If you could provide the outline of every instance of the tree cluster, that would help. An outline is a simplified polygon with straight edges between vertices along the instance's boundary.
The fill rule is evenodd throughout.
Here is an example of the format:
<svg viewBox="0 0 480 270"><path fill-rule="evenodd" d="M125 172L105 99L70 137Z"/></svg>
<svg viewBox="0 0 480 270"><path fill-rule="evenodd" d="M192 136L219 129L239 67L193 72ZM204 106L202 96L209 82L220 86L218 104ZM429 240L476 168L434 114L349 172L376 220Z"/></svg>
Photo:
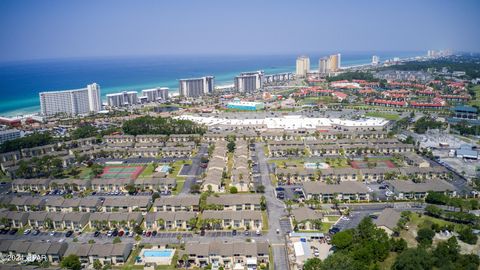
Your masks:
<svg viewBox="0 0 480 270"><path fill-rule="evenodd" d="M414 127L414 131L419 134L423 134L429 129L438 129L442 128L444 124L441 122L435 121L433 118L429 117L422 117L415 122Z"/></svg>
<svg viewBox="0 0 480 270"><path fill-rule="evenodd" d="M4 153L8 152L15 151L26 148L31 148L45 145L53 143L54 141L53 137L48 133L34 133L21 138L20 138L4 142L4 143L0 145L0 153Z"/></svg>
<svg viewBox="0 0 480 270"><path fill-rule="evenodd" d="M181 120L175 119L168 117L167 118L159 117L144 116L129 120L124 122L122 128L125 134L134 135L147 135L151 134L156 135L187 134L204 134L206 131L205 127L197 124L189 120Z"/></svg>
<svg viewBox="0 0 480 270"><path fill-rule="evenodd" d="M457 241L455 237L451 237L447 241L443 241L438 244L437 247L430 251L421 246L414 248L407 249L399 254L392 268L394 270L414 270L443 269L447 270L462 269L478 269L480 262L479 257L473 254L464 255L460 254L460 249Z"/></svg>

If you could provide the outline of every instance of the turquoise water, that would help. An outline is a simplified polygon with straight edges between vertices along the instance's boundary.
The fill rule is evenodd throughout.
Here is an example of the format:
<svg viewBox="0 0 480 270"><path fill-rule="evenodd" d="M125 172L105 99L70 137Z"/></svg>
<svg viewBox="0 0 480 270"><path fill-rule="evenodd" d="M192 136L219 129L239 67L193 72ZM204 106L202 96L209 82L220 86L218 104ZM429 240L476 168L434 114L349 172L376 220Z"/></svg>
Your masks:
<svg viewBox="0 0 480 270"><path fill-rule="evenodd" d="M216 85L232 84L234 76L244 71L264 70L266 74L294 71L296 55L244 56L171 56L77 59L46 60L0 63L0 91L2 95L0 102L0 116L12 116L39 111L39 92L46 91L84 88L88 83L97 82L101 87L101 91L103 98L107 94L127 90L139 90L155 87L169 87L172 92L177 92L178 84L178 79L211 75L215 76ZM342 67L371 63L372 54L379 55L382 61L394 57L402 58L423 55L423 52L391 52L385 53L369 52L361 53L342 53ZM310 54L312 69L318 68L318 59L326 54Z"/></svg>
<svg viewBox="0 0 480 270"><path fill-rule="evenodd" d="M165 173L167 173L170 169L171 167L167 165L162 165L161 170L160 168L160 172Z"/></svg>
<svg viewBox="0 0 480 270"><path fill-rule="evenodd" d="M173 252L173 250L165 249L167 250L152 250L144 251L144 257L171 257Z"/></svg>

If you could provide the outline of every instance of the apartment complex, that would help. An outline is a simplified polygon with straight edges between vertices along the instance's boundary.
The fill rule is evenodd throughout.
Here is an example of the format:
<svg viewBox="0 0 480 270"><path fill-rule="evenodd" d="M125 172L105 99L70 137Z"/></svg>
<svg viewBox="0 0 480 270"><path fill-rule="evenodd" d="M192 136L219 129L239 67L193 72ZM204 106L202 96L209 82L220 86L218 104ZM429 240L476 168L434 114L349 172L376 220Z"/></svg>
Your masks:
<svg viewBox="0 0 480 270"><path fill-rule="evenodd" d="M21 131L14 129L10 129L6 130L0 130L0 145L7 141L13 140L21 137Z"/></svg>
<svg viewBox="0 0 480 270"><path fill-rule="evenodd" d="M250 92L255 91L261 88L263 83L263 78L264 72L262 71L257 71L255 72L246 72L242 73L238 76L235 77L234 82L235 89L240 92Z"/></svg>
<svg viewBox="0 0 480 270"><path fill-rule="evenodd" d="M198 78L179 79L179 92L181 96L188 97L197 97L213 93L214 89L214 76L206 76Z"/></svg>
<svg viewBox="0 0 480 270"><path fill-rule="evenodd" d="M86 88L71 90L41 92L39 95L40 99L41 113L43 115L54 115L60 113L64 113L68 115L76 115L87 114L93 112L97 112L101 110L100 87L98 84L94 83L89 85Z"/></svg>

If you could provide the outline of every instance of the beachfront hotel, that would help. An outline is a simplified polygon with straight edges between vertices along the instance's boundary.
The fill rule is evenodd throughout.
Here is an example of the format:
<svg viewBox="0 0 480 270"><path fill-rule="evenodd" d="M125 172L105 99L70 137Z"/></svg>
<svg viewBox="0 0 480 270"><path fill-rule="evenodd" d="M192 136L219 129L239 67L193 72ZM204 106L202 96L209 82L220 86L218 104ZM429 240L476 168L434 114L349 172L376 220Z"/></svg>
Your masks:
<svg viewBox="0 0 480 270"><path fill-rule="evenodd" d="M214 87L214 76L206 76L198 78L179 79L179 95L186 97L197 97L213 93Z"/></svg>
<svg viewBox="0 0 480 270"><path fill-rule="evenodd" d="M142 96L145 97L147 102L154 102L160 100L164 100L164 101L168 99L168 96L169 88L165 87L156 87L158 88L148 89L142 90Z"/></svg>
<svg viewBox="0 0 480 270"><path fill-rule="evenodd" d="M107 102L108 106L113 107L119 107L133 105L138 103L138 99L137 92L135 91L124 91L124 92L108 94L106 96L107 98Z"/></svg>
<svg viewBox="0 0 480 270"><path fill-rule="evenodd" d="M94 83L89 85L85 88L72 90L52 91L44 92L39 93L41 110L41 114L47 116L62 113L69 115L76 115L87 114L93 112L97 112L101 110L100 87L98 84Z"/></svg>
<svg viewBox="0 0 480 270"><path fill-rule="evenodd" d="M263 84L263 78L264 72L262 71L256 71L254 72L244 72L234 78L234 83L235 89L239 92L252 92L257 90L261 88Z"/></svg>
<svg viewBox="0 0 480 270"><path fill-rule="evenodd" d="M296 63L296 76L301 78L306 76L310 69L310 59L306 56L301 56L297 58Z"/></svg>

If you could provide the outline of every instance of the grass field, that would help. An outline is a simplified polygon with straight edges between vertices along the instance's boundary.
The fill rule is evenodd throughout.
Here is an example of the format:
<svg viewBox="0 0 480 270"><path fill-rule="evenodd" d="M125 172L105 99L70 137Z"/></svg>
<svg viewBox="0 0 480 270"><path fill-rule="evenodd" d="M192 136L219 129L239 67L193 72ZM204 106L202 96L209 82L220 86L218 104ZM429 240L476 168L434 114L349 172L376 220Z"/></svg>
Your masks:
<svg viewBox="0 0 480 270"><path fill-rule="evenodd" d="M390 252L388 256L384 261L379 263L379 268L382 270L388 270L392 269L392 267L398 255L396 252Z"/></svg>
<svg viewBox="0 0 480 270"><path fill-rule="evenodd" d="M371 111L366 113L365 116L374 117L378 117L383 118L389 120L396 120L400 119L400 116L397 114L382 112L377 112Z"/></svg>
<svg viewBox="0 0 480 270"><path fill-rule="evenodd" d="M304 98L299 101L300 105L314 105L320 103L318 102L327 103L336 103L337 101L331 96L321 96L317 97L308 97Z"/></svg>
<svg viewBox="0 0 480 270"><path fill-rule="evenodd" d="M470 100L467 105L478 106L480 107L480 85L478 85L473 87L473 91L475 92L475 99Z"/></svg>
<svg viewBox="0 0 480 270"><path fill-rule="evenodd" d="M152 164L148 164L139 176L139 178L142 178L151 177L151 176L154 172L154 165Z"/></svg>
<svg viewBox="0 0 480 270"><path fill-rule="evenodd" d="M0 180L3 181L11 181L11 179L5 175L1 170L0 173Z"/></svg>
<svg viewBox="0 0 480 270"><path fill-rule="evenodd" d="M409 230L402 230L400 233L400 238L403 238L407 243L409 247L416 247L418 243L417 242L415 238L416 238L416 233L420 226L425 222L429 222L437 224L441 226L453 224L456 227L461 226L461 225L440 219L424 215L419 216L419 215L414 213L410 215L410 221L408 222Z"/></svg>
<svg viewBox="0 0 480 270"><path fill-rule="evenodd" d="M278 167L276 168L284 168L284 163L287 163L287 165L293 164L300 168L304 168L304 164L305 162L301 159L293 159L293 158L291 159L271 160L268 161L268 163L274 164Z"/></svg>

